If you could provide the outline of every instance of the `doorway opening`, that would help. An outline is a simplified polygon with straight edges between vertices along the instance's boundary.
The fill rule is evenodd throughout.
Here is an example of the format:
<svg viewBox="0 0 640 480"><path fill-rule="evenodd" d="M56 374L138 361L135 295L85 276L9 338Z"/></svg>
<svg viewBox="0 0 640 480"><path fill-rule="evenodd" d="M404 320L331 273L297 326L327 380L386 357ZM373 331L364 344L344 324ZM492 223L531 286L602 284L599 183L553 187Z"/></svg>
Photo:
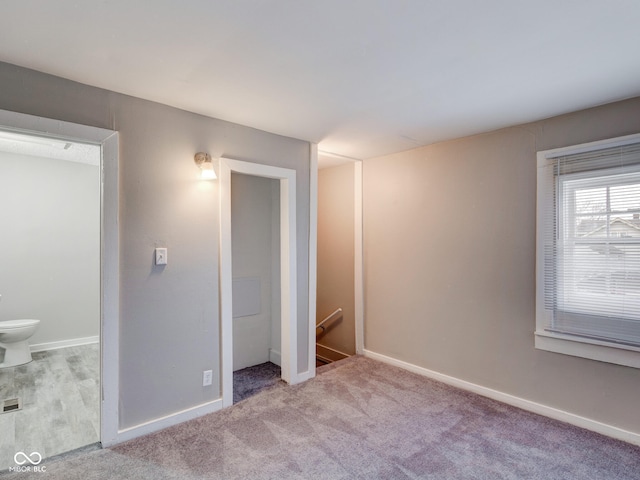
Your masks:
<svg viewBox="0 0 640 480"><path fill-rule="evenodd" d="M76 150L76 154L93 149L97 154L98 181L87 187L91 194L97 196L97 213L93 227L97 232L97 269L98 273L97 286L98 336L89 334L71 342L64 338L37 341L37 329L31 339L47 347L62 347L52 350L58 355L65 349L69 354L69 344L87 344L96 351L98 360L95 369L82 373L83 355L79 353L68 360L69 370L75 370L76 378L87 375L90 383L98 377L97 414L93 413L93 425L97 435L84 444L99 441L104 446L114 445L118 436L118 326L119 296L118 279L119 269L118 226L118 135L115 131L8 111L0 110L0 130L8 137L23 135L32 149L40 142L42 147L61 151L58 155L70 154L69 150ZM21 426L29 429L47 431L49 445L56 443L63 434L58 427L49 431L42 429L42 422L39 418L36 424ZM55 251L53 240L42 252L34 246L22 250L31 262L40 255ZM59 275L73 274L79 263L66 258L66 264L55 273ZM13 404L18 406L9 412L23 411L30 406L25 396ZM43 171L39 171L29 159L30 175L47 179ZM10 413L2 413L0 417L0 430L5 432L6 422L11 422ZM12 463L16 452L7 452L7 443L1 442L3 447L0 451L3 456L9 456ZM8 315L9 298L5 297L0 313ZM43 318L39 325L43 326L41 333L51 332L47 321ZM54 418L59 412L55 404L46 414ZM37 205L26 215L32 215L37 209L50 207L46 205ZM44 449L42 457L52 456L54 449ZM34 150L27 157L42 157L42 152ZM17 316L27 315L18 309L10 313ZM75 308L80 302L74 299L70 308ZM24 451L35 451L28 445L23 445ZM7 369L15 371L23 367L16 366ZM45 355L35 351L33 357ZM11 302L19 300L12 294ZM17 147L12 153L19 153L17 149L27 146ZM35 230L26 232L33 235ZM22 261L20 256L15 261Z"/></svg>
<svg viewBox="0 0 640 480"><path fill-rule="evenodd" d="M14 466L14 454L19 451L34 452L45 458L99 442L101 429L100 420L101 240L101 146L0 129L0 222L4 227L0 242L0 291L3 301L0 307L0 381L3 403L12 402L15 407L4 411L0 421L3 437L0 470ZM21 353L16 357L17 342L10 341L13 334L12 325L30 321L35 323L27 339L20 342Z"/></svg>
<svg viewBox="0 0 640 480"><path fill-rule="evenodd" d="M325 152L319 152L318 168L317 245L316 328L316 367L344 359L357 353L363 353L362 226L362 162Z"/></svg>
<svg viewBox="0 0 640 480"><path fill-rule="evenodd" d="M279 383L281 375L281 359L280 268L280 185L277 179L268 178L231 172L231 207L233 327L233 395L235 403Z"/></svg>
<svg viewBox="0 0 640 480"><path fill-rule="evenodd" d="M219 165L220 209L220 289L222 373L222 393L223 407L233 405L233 373L236 368L256 360L253 354L264 355L264 348L239 351L241 345L248 346L257 343L269 344L268 362L280 364L280 378L290 384L299 383L297 359L298 344L297 335L296 227L296 194L294 170L222 158ZM249 189L258 187L272 192L270 204L274 206L274 197L279 200L269 214L270 218L262 218L262 229L269 232L271 239L279 238L277 254L258 261L272 265L272 271L262 278L250 273L246 265L240 265L234 274L232 199L232 172L237 187L244 184ZM258 323L245 320L252 316L254 321L264 310L260 307L262 299L279 291L279 302L271 302L268 317L276 320L268 325L264 317ZM250 333L255 333L256 325L262 325L263 332L269 330L269 338L263 337L257 341ZM279 288L266 289L263 283L279 279ZM273 252L274 240L258 248ZM251 219L235 224L241 229L251 223ZM278 217L279 227L274 233L273 214ZM247 235L250 245L246 246L247 251L251 249L251 235ZM279 327L279 356L276 345ZM249 211L249 217L261 214ZM274 257L279 260L274 266Z"/></svg>

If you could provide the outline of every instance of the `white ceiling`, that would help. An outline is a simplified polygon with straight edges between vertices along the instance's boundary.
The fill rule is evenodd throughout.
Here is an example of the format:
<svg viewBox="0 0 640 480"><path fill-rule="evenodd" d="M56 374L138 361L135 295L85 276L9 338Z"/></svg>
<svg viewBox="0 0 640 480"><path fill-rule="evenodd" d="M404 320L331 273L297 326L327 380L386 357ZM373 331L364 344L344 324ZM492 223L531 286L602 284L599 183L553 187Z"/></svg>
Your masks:
<svg viewBox="0 0 640 480"><path fill-rule="evenodd" d="M100 166L101 150L98 145L83 144L54 138L41 137L0 130L0 152L8 153L17 155L44 158L56 160L62 160L96 166Z"/></svg>
<svg viewBox="0 0 640 480"><path fill-rule="evenodd" d="M319 143L319 150L353 158L363 159L564 113L640 95L640 0L101 0L23 0L3 3L0 18L0 60L267 131Z"/></svg>

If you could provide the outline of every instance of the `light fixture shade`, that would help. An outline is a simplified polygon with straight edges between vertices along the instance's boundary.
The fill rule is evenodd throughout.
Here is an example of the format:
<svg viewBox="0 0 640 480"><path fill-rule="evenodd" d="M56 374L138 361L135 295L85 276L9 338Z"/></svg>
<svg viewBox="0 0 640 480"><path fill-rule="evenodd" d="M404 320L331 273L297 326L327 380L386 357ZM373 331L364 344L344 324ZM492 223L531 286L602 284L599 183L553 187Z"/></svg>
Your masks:
<svg viewBox="0 0 640 480"><path fill-rule="evenodd" d="M216 173L213 168L212 157L207 153L203 152L199 152L194 155L194 160L196 164L201 170L201 178L204 179L213 180L217 179Z"/></svg>

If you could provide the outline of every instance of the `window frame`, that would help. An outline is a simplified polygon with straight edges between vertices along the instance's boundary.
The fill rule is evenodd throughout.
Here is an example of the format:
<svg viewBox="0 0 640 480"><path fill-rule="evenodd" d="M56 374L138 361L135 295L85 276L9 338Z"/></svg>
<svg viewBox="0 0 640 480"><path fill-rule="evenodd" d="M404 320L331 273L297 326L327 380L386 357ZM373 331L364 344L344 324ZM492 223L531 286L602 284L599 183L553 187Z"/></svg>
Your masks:
<svg viewBox="0 0 640 480"><path fill-rule="evenodd" d="M549 225L547 216L554 193L555 188L552 170L557 158L566 155L577 154L614 147L640 143L640 134L626 136L537 152L537 222L536 245L536 311L535 348L542 350L627 366L636 368L640 368L640 347L556 332L547 331L552 322L551 312L545 308L545 240L549 234L549 228L555 228Z"/></svg>

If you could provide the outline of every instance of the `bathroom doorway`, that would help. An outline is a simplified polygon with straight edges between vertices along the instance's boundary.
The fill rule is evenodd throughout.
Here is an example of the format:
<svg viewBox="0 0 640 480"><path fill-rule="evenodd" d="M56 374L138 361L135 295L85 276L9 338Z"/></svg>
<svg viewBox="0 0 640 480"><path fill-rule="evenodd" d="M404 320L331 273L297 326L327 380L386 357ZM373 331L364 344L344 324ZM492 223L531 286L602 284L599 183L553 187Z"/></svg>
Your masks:
<svg viewBox="0 0 640 480"><path fill-rule="evenodd" d="M280 378L290 384L298 383L302 380L298 372L297 354L300 344L297 333L297 326L296 195L296 174L294 170L221 158L219 168L220 206L220 250L220 285L222 340L222 394L223 406L229 406L233 404L234 336L238 329L234 329L234 317L249 316L256 315L256 311L260 311L254 301L262 296L261 281L253 277L238 277L234 283L232 264L232 173L275 180L276 184L270 183L265 186L270 189L277 185L279 195L279 208L275 209L279 220L279 268L274 269L279 272L280 298L279 306L280 346ZM242 296L243 302L236 301L236 310L234 314L233 297L238 298L238 293ZM238 312L239 303L248 308L246 312ZM249 315L238 315L247 312Z"/></svg>
<svg viewBox="0 0 640 480"><path fill-rule="evenodd" d="M9 400L0 416L0 470L16 466L15 457L19 452L37 452L43 459L82 446L112 443L117 434L117 398L118 344L117 337L118 287L117 170L118 156L117 133L109 130L0 110L0 194L2 198L3 231L0 253L0 319L38 318L41 322L28 341L33 361L0 369L0 400Z"/></svg>
<svg viewBox="0 0 640 480"><path fill-rule="evenodd" d="M44 458L98 442L100 438L100 174L101 146L0 130L0 221L4 231L0 239L0 322L21 319L38 319L39 323L29 342L32 360L28 364L28 355L20 362L0 362L0 400L14 406L0 415L0 428L4 437L0 468L13 467L15 452L36 452ZM0 347L0 357L8 350Z"/></svg>

